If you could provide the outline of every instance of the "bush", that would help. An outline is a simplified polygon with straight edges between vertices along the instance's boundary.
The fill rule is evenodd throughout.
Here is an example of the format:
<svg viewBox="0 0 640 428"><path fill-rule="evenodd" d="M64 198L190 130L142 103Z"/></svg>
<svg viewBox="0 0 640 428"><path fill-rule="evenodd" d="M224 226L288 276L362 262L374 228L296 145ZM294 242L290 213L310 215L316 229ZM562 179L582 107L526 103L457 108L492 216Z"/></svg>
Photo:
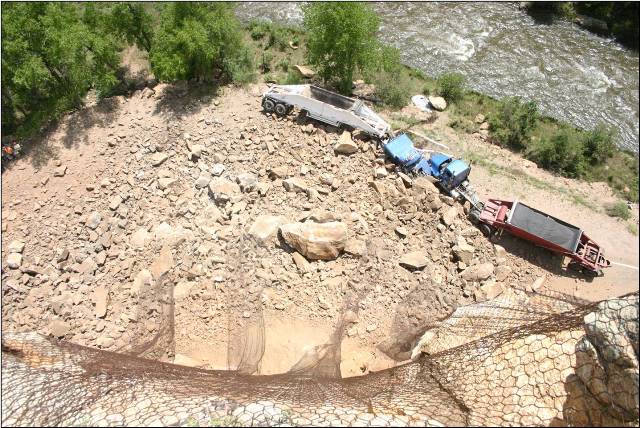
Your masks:
<svg viewBox="0 0 640 428"><path fill-rule="evenodd" d="M560 131L549 138L544 138L530 146L526 153L526 157L534 161L544 168L554 171L566 176L573 177L579 177L583 175L585 168L585 160L583 156L583 148L581 142L575 134L566 129Z"/></svg>
<svg viewBox="0 0 640 428"><path fill-rule="evenodd" d="M279 61L278 66L281 70L285 72L289 71L290 63L290 61L286 58L284 58Z"/></svg>
<svg viewBox="0 0 640 428"><path fill-rule="evenodd" d="M616 203L607 207L606 211L609 216L614 217L623 218L621 219L626 220L631 217L631 213L626 203L620 201Z"/></svg>
<svg viewBox="0 0 640 428"><path fill-rule="evenodd" d="M335 82L339 91L345 94L350 94L354 75L358 71L365 71L375 65L376 55L379 50L379 44L376 37L379 25L379 19L369 4L350 2L314 2L303 6L304 18L303 22L308 34L307 49L308 62L317 68L319 76L326 82Z"/></svg>
<svg viewBox="0 0 640 428"><path fill-rule="evenodd" d="M615 150L614 137L614 132L600 123L594 130L585 132L583 140L584 155L589 160L591 164L598 164L602 163L612 156Z"/></svg>
<svg viewBox="0 0 640 428"><path fill-rule="evenodd" d="M151 66L154 74L158 79L166 81L184 80L193 78L205 79L220 72L234 80L246 81L251 74L251 58L243 45L239 22L235 16L232 7L227 3L202 3L176 2L167 4L163 11L161 20L153 41L150 56Z"/></svg>
<svg viewBox="0 0 640 428"><path fill-rule="evenodd" d="M439 93L447 102L452 103L458 102L463 98L465 91L464 87L465 79L463 75L458 73L445 73L438 77L437 81L439 89Z"/></svg>
<svg viewBox="0 0 640 428"><path fill-rule="evenodd" d="M261 56L260 67L263 73L269 72L271 69L271 63L273 59L273 55L271 52L267 51L263 51Z"/></svg>
<svg viewBox="0 0 640 428"><path fill-rule="evenodd" d="M283 79L279 79L278 82L280 84L289 85L293 85L302 83L302 76L297 72L290 70Z"/></svg>
<svg viewBox="0 0 640 428"><path fill-rule="evenodd" d="M534 102L530 102L522 103L520 97L507 98L500 103L498 113L489 117L490 128L494 138L499 144L521 150L527 147L529 140L531 131L536 124L538 117L537 107Z"/></svg>
<svg viewBox="0 0 640 428"><path fill-rule="evenodd" d="M372 76L371 80L375 87L375 94L381 99L383 103L395 109L399 109L407 105L410 99L412 90L409 79L402 74L393 74L381 71Z"/></svg>
<svg viewBox="0 0 640 428"><path fill-rule="evenodd" d="M254 40L259 40L269 33L272 24L270 22L259 20L252 20L248 25L248 29L250 33L251 38Z"/></svg>

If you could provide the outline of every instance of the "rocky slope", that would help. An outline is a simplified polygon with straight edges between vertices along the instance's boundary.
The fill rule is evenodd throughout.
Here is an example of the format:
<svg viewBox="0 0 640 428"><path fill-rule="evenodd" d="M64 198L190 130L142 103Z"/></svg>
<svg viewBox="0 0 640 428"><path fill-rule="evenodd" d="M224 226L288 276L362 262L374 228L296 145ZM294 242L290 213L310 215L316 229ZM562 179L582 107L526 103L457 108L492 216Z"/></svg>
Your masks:
<svg viewBox="0 0 640 428"><path fill-rule="evenodd" d="M360 354L343 374L366 372L382 359L377 347L407 351L406 345L391 345L399 330L419 332L463 305L492 298L511 286L530 287L543 272L541 268L492 244L465 218L464 207L440 193L426 178L407 177L386 160L376 142L291 115L283 120L263 114L260 107L261 86L243 90L160 85L125 98L112 98L70 115L3 175L2 292L4 329L41 332L81 344L111 350L126 350L161 329L166 295L175 298L175 347L168 357L188 364L224 368L231 318L253 319L257 312L266 319L267 359L281 359L292 366L304 351L299 349L286 356L270 345L295 334L294 325L318 325L328 331L340 321L350 296L357 293L357 314L349 318L344 348ZM326 339L320 330L311 330L290 347L316 346ZM376 276L363 282L363 258L375 267ZM281 370L276 368L262 366L262 374Z"/></svg>

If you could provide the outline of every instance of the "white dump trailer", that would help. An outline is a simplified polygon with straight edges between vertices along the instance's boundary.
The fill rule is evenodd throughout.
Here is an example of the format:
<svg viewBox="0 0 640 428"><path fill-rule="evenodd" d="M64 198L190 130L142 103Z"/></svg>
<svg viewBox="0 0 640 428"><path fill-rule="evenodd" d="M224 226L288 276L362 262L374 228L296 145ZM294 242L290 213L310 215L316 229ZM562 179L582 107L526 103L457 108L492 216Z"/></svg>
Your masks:
<svg viewBox="0 0 640 428"><path fill-rule="evenodd" d="M266 112L274 112L280 116L288 115L294 107L301 109L309 117L337 127L346 126L361 130L372 136L382 139L388 136L390 132L390 126L372 110L366 106L362 100L354 99L341 95L313 85L275 85L263 94L262 106Z"/></svg>

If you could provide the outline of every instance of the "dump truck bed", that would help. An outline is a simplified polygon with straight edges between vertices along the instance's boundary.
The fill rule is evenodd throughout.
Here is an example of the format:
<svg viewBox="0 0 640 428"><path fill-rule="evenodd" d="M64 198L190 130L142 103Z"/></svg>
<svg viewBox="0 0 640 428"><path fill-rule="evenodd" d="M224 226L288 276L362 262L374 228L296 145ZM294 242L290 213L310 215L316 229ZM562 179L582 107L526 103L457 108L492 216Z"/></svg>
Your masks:
<svg viewBox="0 0 640 428"><path fill-rule="evenodd" d="M555 244L570 252L575 252L581 237L582 233L581 229L526 205L520 202L515 202L508 219L507 222L513 226L523 230L544 240Z"/></svg>

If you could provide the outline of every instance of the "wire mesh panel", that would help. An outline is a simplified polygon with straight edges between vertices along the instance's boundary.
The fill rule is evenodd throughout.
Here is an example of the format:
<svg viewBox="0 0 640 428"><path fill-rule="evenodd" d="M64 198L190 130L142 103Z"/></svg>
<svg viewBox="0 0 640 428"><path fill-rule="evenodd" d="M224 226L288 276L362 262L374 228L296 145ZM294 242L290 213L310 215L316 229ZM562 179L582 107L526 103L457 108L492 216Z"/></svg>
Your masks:
<svg viewBox="0 0 640 428"><path fill-rule="evenodd" d="M31 333L4 333L2 345L2 425L242 425L265 426L318 425L389 426L496 425L638 425L638 293L624 297L582 306L526 325L510 328L433 355L423 355L411 363L360 377L340 379L309 374L305 372L266 376L252 376L236 371L210 371L186 367L59 342Z"/></svg>

